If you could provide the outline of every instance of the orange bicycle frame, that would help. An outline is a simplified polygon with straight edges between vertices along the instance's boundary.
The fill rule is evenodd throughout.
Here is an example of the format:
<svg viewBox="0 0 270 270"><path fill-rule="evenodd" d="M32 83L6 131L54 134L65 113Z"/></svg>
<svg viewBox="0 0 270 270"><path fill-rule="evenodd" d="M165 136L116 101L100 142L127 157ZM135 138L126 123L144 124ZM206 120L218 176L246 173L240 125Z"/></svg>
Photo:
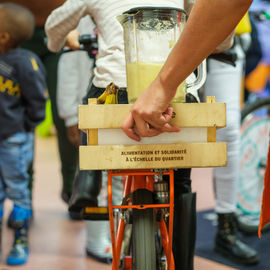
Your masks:
<svg viewBox="0 0 270 270"><path fill-rule="evenodd" d="M109 170L108 173L108 199L109 217L111 234L112 250L113 255L112 270L118 270L120 261L121 251L124 236L125 226L125 222L123 218L120 218L116 231L114 227L113 212L114 209L129 209L134 208L138 209L155 208L153 209L162 208L169 208L169 224L168 229L163 217L159 222L159 227L161 235L162 244L167 260L167 269L171 270L175 270L173 253L172 252L173 221L174 201L174 177L173 170L171 169L167 172L163 172L163 175L169 175L170 190L169 203L165 204L124 205L112 205L112 176L125 176L123 183L123 198L138 189L146 189L152 191L154 182L153 175L159 175L159 172L154 172L150 170L121 170L116 172ZM131 257L125 259L125 270L131 270Z"/></svg>

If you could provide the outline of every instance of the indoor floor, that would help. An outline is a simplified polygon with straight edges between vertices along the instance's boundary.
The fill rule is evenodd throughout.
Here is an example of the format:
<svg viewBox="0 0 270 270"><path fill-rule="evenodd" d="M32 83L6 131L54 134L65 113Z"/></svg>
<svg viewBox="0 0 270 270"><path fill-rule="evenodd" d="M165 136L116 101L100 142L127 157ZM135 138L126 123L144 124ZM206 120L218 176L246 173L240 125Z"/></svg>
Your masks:
<svg viewBox="0 0 270 270"><path fill-rule="evenodd" d="M3 262L0 265L0 270L8 270L12 269L29 270L110 270L111 266L99 263L90 258L85 255L85 249L86 233L83 221L73 221L69 219L67 212L67 207L60 198L61 183L60 166L57 150L56 138L54 136L47 138L37 138L36 142L35 159L35 177L33 207L34 205L34 218L30 233L30 256L29 261L25 266L12 267L5 265L5 257L12 243L12 231L4 225L2 246L3 254L2 258ZM194 169L192 175L194 191L197 191L197 210L210 209L214 204L214 198L211 177L212 169ZM195 256L195 270L219 270L234 269ZM11 207L11 203L7 201L5 205L5 217L4 224Z"/></svg>

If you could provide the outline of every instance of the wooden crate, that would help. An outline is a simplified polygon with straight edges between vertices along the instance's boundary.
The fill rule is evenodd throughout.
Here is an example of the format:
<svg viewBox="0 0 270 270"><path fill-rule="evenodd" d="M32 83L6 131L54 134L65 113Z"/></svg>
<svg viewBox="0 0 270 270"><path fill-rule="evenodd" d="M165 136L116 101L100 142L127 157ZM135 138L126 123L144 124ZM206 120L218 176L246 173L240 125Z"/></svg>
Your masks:
<svg viewBox="0 0 270 270"><path fill-rule="evenodd" d="M84 146L80 146L80 170L135 169L183 168L200 167L210 167L225 166L227 159L227 147L225 142L216 142L216 129L226 127L226 107L225 103L215 103L214 97L208 97L207 103L186 103L172 104L175 114L171 123L180 127L181 131L178 133L164 133L156 137L148 138L143 138L141 142L136 142L127 138L121 129L122 122L130 110L131 105L126 104L108 105L103 105L93 104L94 100L89 100L88 105L83 105L79 106L79 128L85 131L88 135L88 145Z"/></svg>

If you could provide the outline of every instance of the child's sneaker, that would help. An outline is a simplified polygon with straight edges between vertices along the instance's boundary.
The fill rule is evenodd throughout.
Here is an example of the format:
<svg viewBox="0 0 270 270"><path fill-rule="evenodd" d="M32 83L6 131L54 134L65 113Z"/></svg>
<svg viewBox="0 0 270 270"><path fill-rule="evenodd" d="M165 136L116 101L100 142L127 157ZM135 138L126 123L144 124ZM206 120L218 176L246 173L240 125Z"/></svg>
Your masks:
<svg viewBox="0 0 270 270"><path fill-rule="evenodd" d="M14 242L11 250L6 259L8 265L20 265L25 264L28 260L29 255L28 238L28 227L29 221L25 220L23 225L20 229L15 229L14 238Z"/></svg>
<svg viewBox="0 0 270 270"><path fill-rule="evenodd" d="M18 242L16 241L13 246L11 251L10 252L7 257L7 261L6 261L8 265L20 265L24 264L28 261L29 253L29 249L27 244Z"/></svg>

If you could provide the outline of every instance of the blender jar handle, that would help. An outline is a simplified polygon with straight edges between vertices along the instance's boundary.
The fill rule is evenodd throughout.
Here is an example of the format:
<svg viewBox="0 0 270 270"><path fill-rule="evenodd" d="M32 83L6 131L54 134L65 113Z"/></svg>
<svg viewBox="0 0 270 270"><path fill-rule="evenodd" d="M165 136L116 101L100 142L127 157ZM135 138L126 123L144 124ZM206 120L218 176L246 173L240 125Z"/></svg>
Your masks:
<svg viewBox="0 0 270 270"><path fill-rule="evenodd" d="M191 83L187 83L188 92L193 92L201 88L205 82L206 80L207 71L206 68L206 60L205 60L198 66L197 71L197 75L196 79L192 82Z"/></svg>

